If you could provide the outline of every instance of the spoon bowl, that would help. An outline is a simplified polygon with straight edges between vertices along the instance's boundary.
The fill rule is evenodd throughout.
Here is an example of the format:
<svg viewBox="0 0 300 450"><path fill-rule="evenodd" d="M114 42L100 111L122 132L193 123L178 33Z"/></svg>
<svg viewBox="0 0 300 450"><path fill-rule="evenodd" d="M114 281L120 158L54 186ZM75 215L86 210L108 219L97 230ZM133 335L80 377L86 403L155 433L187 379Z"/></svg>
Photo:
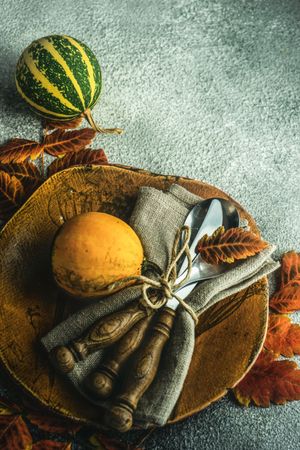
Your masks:
<svg viewBox="0 0 300 450"><path fill-rule="evenodd" d="M193 262L190 277L180 290L186 286L219 276L227 270L228 270L228 264L212 265L205 262L195 251L197 244L196 236L199 229L199 223L203 222L204 218L207 214L208 210L212 203L212 201L217 201L221 207L222 219L222 225L226 230L240 226L240 219L239 214L236 208L231 202L221 198L215 198L213 199L207 199L197 205L193 209L187 219L187 225L190 226L191 230L190 248L192 251ZM215 231L216 227L215 223L212 221L207 227L205 231L202 235L206 234L210 235ZM184 271L179 271L179 276L176 280L178 284L186 276L186 266ZM234 263L230 267L234 267Z"/></svg>

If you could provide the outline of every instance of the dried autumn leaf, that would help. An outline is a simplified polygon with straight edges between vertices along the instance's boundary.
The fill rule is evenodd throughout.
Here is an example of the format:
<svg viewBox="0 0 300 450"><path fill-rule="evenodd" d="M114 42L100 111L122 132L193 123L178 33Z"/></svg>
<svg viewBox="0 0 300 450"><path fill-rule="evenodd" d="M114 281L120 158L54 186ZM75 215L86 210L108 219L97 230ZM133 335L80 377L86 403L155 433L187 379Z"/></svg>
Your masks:
<svg viewBox="0 0 300 450"><path fill-rule="evenodd" d="M15 176L11 176L4 171L0 171L0 219L5 220L9 218L21 204L24 197L24 189L21 182Z"/></svg>
<svg viewBox="0 0 300 450"><path fill-rule="evenodd" d="M14 403L6 398L2 397L0 397L0 415L10 415L17 414L21 412L20 408Z"/></svg>
<svg viewBox="0 0 300 450"><path fill-rule="evenodd" d="M96 165L109 164L104 150L101 149L97 150L85 149L78 152L66 154L63 158L56 159L49 165L47 174L50 176L62 170L73 166L80 165L88 165L92 164Z"/></svg>
<svg viewBox="0 0 300 450"><path fill-rule="evenodd" d="M270 300L270 307L274 310L280 313L290 313L296 311L300 309L300 254L293 251L284 254L281 264L281 282L279 290L274 294Z"/></svg>
<svg viewBox="0 0 300 450"><path fill-rule="evenodd" d="M26 424L20 415L10 415L4 416L0 415L0 449L11 449L18 450L30 448L32 443L32 438L30 433Z"/></svg>
<svg viewBox="0 0 300 450"><path fill-rule="evenodd" d="M71 131L57 130L52 133L45 136L43 145L45 152L53 156L62 156L67 153L80 151L90 144L90 143L95 136L96 135L96 131L90 128L83 128L83 129Z"/></svg>
<svg viewBox="0 0 300 450"><path fill-rule="evenodd" d="M31 413L27 415L27 419L33 424L42 430L49 432L56 433L68 433L70 434L75 433L81 429L82 425L65 419L53 416L48 416L42 413Z"/></svg>
<svg viewBox="0 0 300 450"><path fill-rule="evenodd" d="M254 365L250 371L234 389L235 398L244 406L248 406L252 400L257 406L269 407L271 402L278 404L283 404L289 401L300 400L300 371L294 361L283 360L277 361L271 352L262 351Z"/></svg>
<svg viewBox="0 0 300 450"><path fill-rule="evenodd" d="M72 448L72 443L68 443L55 441L49 440L44 440L36 442L32 445L31 450L48 450L52 449L61 450L71 450Z"/></svg>
<svg viewBox="0 0 300 450"><path fill-rule="evenodd" d="M205 235L198 241L197 250L204 261L210 264L228 263L232 263L236 260L244 259L255 254L268 247L268 243L262 240L250 231L246 231L242 228L232 228L225 231L225 229L222 225L211 236Z"/></svg>
<svg viewBox="0 0 300 450"><path fill-rule="evenodd" d="M65 130L68 129L75 129L79 127L81 125L83 118L84 117L80 116L70 121L46 121L43 123L44 129L48 130L61 129Z"/></svg>
<svg viewBox="0 0 300 450"><path fill-rule="evenodd" d="M12 162L21 163L30 157L33 160L40 156L43 151L43 145L35 141L27 140L25 139L15 138L0 147L0 162L4 164L8 164Z"/></svg>
<svg viewBox="0 0 300 450"><path fill-rule="evenodd" d="M5 165L5 164L0 165L0 170L3 170L11 176L15 176L19 180L20 180L24 188L25 194L29 195L40 185L42 181L42 177L37 166L33 163L29 161L25 161L25 162L21 164L13 163Z"/></svg>
<svg viewBox="0 0 300 450"><path fill-rule="evenodd" d="M273 352L277 358L280 354L288 358L292 357L296 354L300 354L300 326L297 324L293 324L288 316L283 315L271 314L269 318L269 322L267 335L264 343L264 347L268 350Z"/></svg>
<svg viewBox="0 0 300 450"><path fill-rule="evenodd" d="M280 289L288 286L300 286L300 254L293 251L291 251L284 254L282 258L281 265L281 284Z"/></svg>
<svg viewBox="0 0 300 450"><path fill-rule="evenodd" d="M300 291L299 287L287 286L280 290L273 295L270 301L270 308L278 312L283 314L290 313L294 312L300 309Z"/></svg>

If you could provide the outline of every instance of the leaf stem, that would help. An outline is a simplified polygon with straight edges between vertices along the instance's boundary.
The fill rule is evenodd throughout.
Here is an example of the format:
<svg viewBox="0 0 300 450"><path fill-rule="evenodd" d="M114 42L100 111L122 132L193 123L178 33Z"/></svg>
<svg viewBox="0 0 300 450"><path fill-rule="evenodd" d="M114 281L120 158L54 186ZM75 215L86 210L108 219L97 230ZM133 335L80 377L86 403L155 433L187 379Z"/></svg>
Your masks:
<svg viewBox="0 0 300 450"><path fill-rule="evenodd" d="M84 111L84 115L87 120L92 128L96 131L102 134L122 134L123 132L123 130L119 128L103 128L96 124L92 116L91 111L89 108Z"/></svg>

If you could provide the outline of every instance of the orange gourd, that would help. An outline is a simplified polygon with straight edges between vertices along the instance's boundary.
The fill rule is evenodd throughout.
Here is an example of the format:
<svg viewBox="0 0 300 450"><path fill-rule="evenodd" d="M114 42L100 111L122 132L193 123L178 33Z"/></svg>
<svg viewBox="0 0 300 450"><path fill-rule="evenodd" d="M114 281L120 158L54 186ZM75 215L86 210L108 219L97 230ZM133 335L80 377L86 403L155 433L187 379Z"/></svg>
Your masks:
<svg viewBox="0 0 300 450"><path fill-rule="evenodd" d="M128 276L140 275L143 258L143 249L139 238L131 227L119 218L105 213L95 212L89 212L74 217L65 223L59 230L54 240L52 252L52 269L55 281L59 286L73 296L84 298L100 297L118 291L120 287L108 291L106 288L109 284Z"/></svg>

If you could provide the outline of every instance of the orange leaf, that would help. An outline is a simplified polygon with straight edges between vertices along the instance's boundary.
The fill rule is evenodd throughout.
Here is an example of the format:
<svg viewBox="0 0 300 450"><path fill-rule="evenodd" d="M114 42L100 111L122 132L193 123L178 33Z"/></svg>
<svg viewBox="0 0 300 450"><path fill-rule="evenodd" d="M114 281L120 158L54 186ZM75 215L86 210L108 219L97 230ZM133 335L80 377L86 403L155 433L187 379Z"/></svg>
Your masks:
<svg viewBox="0 0 300 450"><path fill-rule="evenodd" d="M300 291L299 287L294 286L287 286L282 289L276 292L272 297L270 301L270 307L277 312L285 314L294 312L300 309Z"/></svg>
<svg viewBox="0 0 300 450"><path fill-rule="evenodd" d="M43 123L44 129L54 130L55 129L64 129L62 130L71 129L75 129L79 127L81 125L83 118L82 116L79 116L70 121L46 121Z"/></svg>
<svg viewBox="0 0 300 450"><path fill-rule="evenodd" d="M72 444L70 443L60 442L49 440L41 440L43 441L39 441L33 444L31 448L33 450L48 450L52 449L61 450L71 450L72 446Z"/></svg>
<svg viewBox="0 0 300 450"><path fill-rule="evenodd" d="M234 389L234 393L238 401L243 405L248 406L252 400L257 406L269 407L271 402L278 404L283 404L288 401L296 400L300 400L300 371L294 361L282 360L279 361L274 359L274 355L270 352L262 351L253 367L250 371Z"/></svg>
<svg viewBox="0 0 300 450"><path fill-rule="evenodd" d="M0 171L0 219L5 220L9 218L13 213L20 205L24 197L24 190L21 182L15 176L11 176L4 171Z"/></svg>
<svg viewBox="0 0 300 450"><path fill-rule="evenodd" d="M271 314L269 318L268 332L266 339L264 343L264 347L268 350L273 352L277 358L280 354L287 357L292 357L296 354L300 354L300 325L292 323L288 316L283 315Z"/></svg>
<svg viewBox="0 0 300 450"><path fill-rule="evenodd" d="M75 433L81 429L82 425L72 421L57 417L53 416L48 416L41 413L30 413L27 417L30 422L35 425L39 428L45 431L55 433Z"/></svg>
<svg viewBox="0 0 300 450"><path fill-rule="evenodd" d="M300 309L300 254L293 251L287 253L282 257L281 274L281 281L280 288L272 297L270 301L270 307L274 310L280 313L290 313L296 311Z"/></svg>
<svg viewBox="0 0 300 450"><path fill-rule="evenodd" d="M0 449L6 449L23 450L31 447L32 442L32 438L26 424L20 415L12 415L8 416L0 416Z"/></svg>
<svg viewBox="0 0 300 450"><path fill-rule="evenodd" d="M282 258L281 265L281 289L288 286L300 286L300 254L293 251L291 251L284 254Z"/></svg>
<svg viewBox="0 0 300 450"><path fill-rule="evenodd" d="M43 145L35 141L23 139L16 138L11 140L7 143L1 146L0 147L0 162L6 164L13 162L17 163L21 163L30 157L33 160L40 156L43 151Z"/></svg>
<svg viewBox="0 0 300 450"><path fill-rule="evenodd" d="M33 163L29 161L26 161L22 164L13 163L5 165L0 165L0 170L3 170L11 176L15 176L19 180L20 180L24 188L25 194L29 195L40 185L42 181L42 177L37 166Z"/></svg>
<svg viewBox="0 0 300 450"><path fill-rule="evenodd" d="M97 150L85 149L78 152L66 154L63 158L56 159L52 162L48 168L48 177L62 170L73 166L80 165L89 165L93 164L96 165L109 164L106 156L104 150L101 149Z"/></svg>
<svg viewBox="0 0 300 450"><path fill-rule="evenodd" d="M259 239L256 235L249 231L246 231L242 228L232 228L225 231L225 229L222 225L211 236L205 235L198 241L197 250L204 261L210 264L228 263L232 263L236 260L244 259L255 254L268 247L268 243Z"/></svg>
<svg viewBox="0 0 300 450"><path fill-rule="evenodd" d="M47 134L44 139L44 148L47 153L53 156L62 156L67 153L80 151L86 147L92 140L96 136L96 131L90 128L83 128L83 129L72 131L57 130L50 134Z"/></svg>

